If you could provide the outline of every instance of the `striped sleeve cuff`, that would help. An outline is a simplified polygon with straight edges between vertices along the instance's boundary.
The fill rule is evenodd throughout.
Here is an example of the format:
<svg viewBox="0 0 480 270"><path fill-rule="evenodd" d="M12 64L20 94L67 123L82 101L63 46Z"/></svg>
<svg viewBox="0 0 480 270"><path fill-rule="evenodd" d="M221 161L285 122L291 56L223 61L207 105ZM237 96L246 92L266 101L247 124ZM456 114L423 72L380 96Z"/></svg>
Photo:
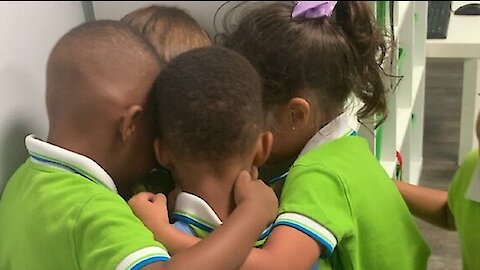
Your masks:
<svg viewBox="0 0 480 270"><path fill-rule="evenodd" d="M333 252L337 244L337 241L334 235L327 229L313 220L309 218L299 214L295 213L281 213L277 218L273 226L278 226L282 225L291 227L300 231L306 234L312 238L324 247L326 252L322 254L321 258L329 257Z"/></svg>
<svg viewBox="0 0 480 270"><path fill-rule="evenodd" d="M147 247L136 251L132 253L123 259L116 268L116 270L139 270L143 267L149 264L160 261L166 261L170 259L170 257L166 250L159 247L151 246L153 247Z"/></svg>

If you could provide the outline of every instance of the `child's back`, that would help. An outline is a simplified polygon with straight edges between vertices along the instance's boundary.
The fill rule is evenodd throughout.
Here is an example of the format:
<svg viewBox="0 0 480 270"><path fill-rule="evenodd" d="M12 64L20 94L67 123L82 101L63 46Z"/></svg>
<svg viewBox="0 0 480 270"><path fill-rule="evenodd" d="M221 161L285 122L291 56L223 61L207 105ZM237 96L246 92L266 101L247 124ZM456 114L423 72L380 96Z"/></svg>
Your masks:
<svg viewBox="0 0 480 270"><path fill-rule="evenodd" d="M395 186L371 153L366 140L356 136L348 136L329 142L310 151L296 160L290 171L282 192L280 214L275 224L286 222L295 223L302 219L292 217L292 212L308 217L328 229L326 231L312 225L312 231L322 239L327 240L324 244L336 249L331 256L322 261L322 269L329 269L327 265L334 269L426 269L426 258L429 254L428 248ZM303 228L312 224L298 224Z"/></svg>
<svg viewBox="0 0 480 270"><path fill-rule="evenodd" d="M0 250L0 269L72 269L72 263L76 261L79 269L106 269L122 260L124 256L142 248L149 241L150 247L163 247L155 242L150 233L142 228L143 224L132 216L125 202L115 191L115 185L95 167L86 168L78 164L64 164L65 158L80 158L72 152L67 153L59 148L54 148L30 136L25 140L31 156L16 172L9 181L0 204L0 240L3 246ZM114 246L120 239L124 240L122 249ZM92 252L97 246L102 246L102 250ZM170 257L164 250L164 261ZM82 174L88 174L89 181ZM159 252L163 249L154 248ZM14 258L11 254L18 254ZM52 162L57 162L53 167Z"/></svg>

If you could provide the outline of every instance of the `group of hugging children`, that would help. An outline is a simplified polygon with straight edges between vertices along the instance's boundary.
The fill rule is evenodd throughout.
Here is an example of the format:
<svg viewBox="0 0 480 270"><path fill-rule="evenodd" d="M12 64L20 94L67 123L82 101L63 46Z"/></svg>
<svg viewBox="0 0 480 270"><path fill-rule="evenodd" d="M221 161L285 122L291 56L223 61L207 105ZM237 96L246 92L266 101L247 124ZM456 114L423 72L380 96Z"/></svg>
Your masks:
<svg viewBox="0 0 480 270"><path fill-rule="evenodd" d="M387 50L384 30L378 27L367 1L301 1L250 5L246 8L235 7L225 18L225 30L214 47L208 34L184 11L175 7L151 6L133 11L118 21L103 20L85 23L71 30L57 42L48 59L46 94L49 130L46 140L30 135L24 140L30 156L10 178L0 200L0 270L83 269L323 269L398 269L407 270L426 269L430 250L411 216L411 212L433 223L460 230L465 269L478 269L480 262L472 243L480 243L478 228L480 221L479 203L471 198L472 208L448 197L446 193L392 181L371 152L368 144L351 125L345 108L352 95L364 102L357 118L382 120L387 116L386 93L381 66ZM155 192L134 192L146 174L167 171L175 186L168 196ZM468 169L460 168L457 179L472 178L478 158L477 151L466 160ZM462 185L455 190L461 200L469 184L456 179ZM238 20L228 26L228 18L235 10L242 14ZM166 180L153 177L160 187ZM459 215L472 210L466 219Z"/></svg>

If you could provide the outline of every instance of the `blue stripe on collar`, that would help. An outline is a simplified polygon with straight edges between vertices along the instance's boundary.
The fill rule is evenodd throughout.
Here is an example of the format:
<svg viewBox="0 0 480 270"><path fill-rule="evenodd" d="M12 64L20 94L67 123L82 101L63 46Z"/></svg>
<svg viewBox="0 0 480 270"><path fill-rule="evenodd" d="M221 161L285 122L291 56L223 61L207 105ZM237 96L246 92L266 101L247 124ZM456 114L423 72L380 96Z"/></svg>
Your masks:
<svg viewBox="0 0 480 270"><path fill-rule="evenodd" d="M107 172L98 164L93 160L86 156L66 149L38 139L33 135L28 135L25 139L25 144L30 156L30 160L35 163L60 169L73 173L78 174L91 181L104 186L116 193L117 193L117 189L113 180Z"/></svg>
<svg viewBox="0 0 480 270"><path fill-rule="evenodd" d="M100 183L99 182L92 178L86 175L72 167L61 163L43 158L39 156L33 155L35 154L30 153L31 158L39 162L44 163L51 164L64 169L73 173L78 174L85 178L86 178L91 181L96 183Z"/></svg>
<svg viewBox="0 0 480 270"><path fill-rule="evenodd" d="M268 237L271 232L273 229L273 224L270 224L269 227L266 228L261 234L258 240L262 240Z"/></svg>
<svg viewBox="0 0 480 270"><path fill-rule="evenodd" d="M175 213L173 216L174 220L177 221L183 222L187 224L192 225L200 229L209 233L213 232L214 228L212 228L196 220L191 217L179 213Z"/></svg>
<svg viewBox="0 0 480 270"><path fill-rule="evenodd" d="M198 221L193 218L192 218L187 215L178 213L174 213L173 218L176 221L192 226L196 227L208 233L212 233L214 229ZM267 238L273 229L273 224L270 224L261 234L257 241L259 241Z"/></svg>
<svg viewBox="0 0 480 270"><path fill-rule="evenodd" d="M273 178L268 181L268 185L271 186L278 182L279 181L287 177L289 172L290 171L288 171L284 173L279 176Z"/></svg>

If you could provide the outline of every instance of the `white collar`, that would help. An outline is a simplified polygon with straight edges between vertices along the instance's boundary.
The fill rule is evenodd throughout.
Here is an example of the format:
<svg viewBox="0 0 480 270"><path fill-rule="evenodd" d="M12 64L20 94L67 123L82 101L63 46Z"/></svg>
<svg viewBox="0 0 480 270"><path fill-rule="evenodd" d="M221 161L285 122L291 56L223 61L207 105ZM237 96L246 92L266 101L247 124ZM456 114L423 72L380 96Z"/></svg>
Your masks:
<svg viewBox="0 0 480 270"><path fill-rule="evenodd" d="M201 224L208 231L212 231L216 228L222 224L222 222L215 212L208 203L201 198L195 195L185 192L181 192L178 196L176 200L174 215L178 218L179 216L183 216L193 220L197 223Z"/></svg>
<svg viewBox="0 0 480 270"><path fill-rule="evenodd" d="M344 112L334 119L318 131L307 143L297 158L298 158L315 148L322 144L326 143L345 136L356 135L359 127L359 125L355 118L350 117L349 112ZM289 171L287 171L281 175L280 175L269 180L268 183L270 186L281 180L287 178Z"/></svg>
<svg viewBox="0 0 480 270"><path fill-rule="evenodd" d="M201 198L197 196L190 193L182 192L177 196L174 214L174 219L194 226L206 232L211 233L215 229L223 224L223 223L208 203ZM270 233L273 227L273 224L270 224L261 234L258 239L260 241L266 239Z"/></svg>
<svg viewBox="0 0 480 270"><path fill-rule="evenodd" d="M105 170L98 165L95 161L85 156L79 154L54 145L36 138L34 135L28 135L25 139L25 144L33 162L44 165L58 168L78 174L96 183L102 184L111 190L117 193L117 189L112 179Z"/></svg>
<svg viewBox="0 0 480 270"><path fill-rule="evenodd" d="M356 134L358 127L358 123L350 123L352 122L347 112L343 112L343 113L334 119L318 131L308 142L303 149L299 155L299 157L311 150L322 144L342 137Z"/></svg>

